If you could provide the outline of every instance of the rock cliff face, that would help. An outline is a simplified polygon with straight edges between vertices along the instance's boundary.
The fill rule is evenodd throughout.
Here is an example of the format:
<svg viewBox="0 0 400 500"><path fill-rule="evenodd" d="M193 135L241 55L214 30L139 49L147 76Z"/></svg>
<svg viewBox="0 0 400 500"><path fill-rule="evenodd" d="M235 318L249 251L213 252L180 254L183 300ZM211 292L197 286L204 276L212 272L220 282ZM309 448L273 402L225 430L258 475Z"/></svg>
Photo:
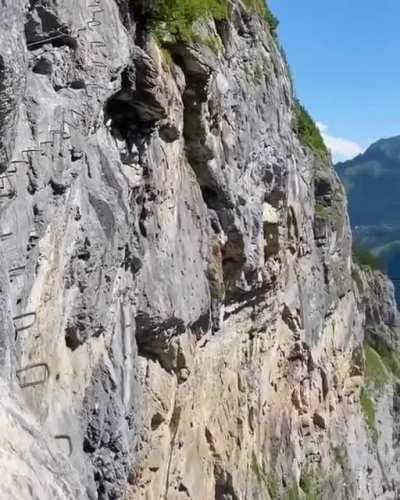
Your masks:
<svg viewBox="0 0 400 500"><path fill-rule="evenodd" d="M397 382L397 315L391 288L383 276L351 266L351 241L344 191L328 161L304 146L296 135L294 102L288 69L266 22L245 3L231 2L228 20L199 21L192 43L151 36L145 6L125 0L60 1L52 0L2 0L0 21L1 247L1 379L0 490L3 498L71 499L314 499L399 499L399 386Z"/></svg>

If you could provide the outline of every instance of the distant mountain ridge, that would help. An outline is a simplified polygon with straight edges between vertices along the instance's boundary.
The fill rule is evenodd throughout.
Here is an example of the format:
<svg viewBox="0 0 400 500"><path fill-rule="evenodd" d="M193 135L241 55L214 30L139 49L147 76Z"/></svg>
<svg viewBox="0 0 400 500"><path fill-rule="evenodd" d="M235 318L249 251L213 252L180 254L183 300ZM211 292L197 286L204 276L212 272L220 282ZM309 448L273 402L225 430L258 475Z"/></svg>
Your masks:
<svg viewBox="0 0 400 500"><path fill-rule="evenodd" d="M363 153L351 160L338 163L335 167L345 186L348 195L349 213L355 241L362 245L371 249L373 253L383 259L387 266L389 276L394 279L400 279L400 135L393 137L379 140L373 144ZM396 283L398 304L400 302L400 283Z"/></svg>
<svg viewBox="0 0 400 500"><path fill-rule="evenodd" d="M338 163L336 169L346 188L349 199L349 210L352 226L400 225L400 135L387 139L382 139L371 145L364 153L349 161Z"/></svg>

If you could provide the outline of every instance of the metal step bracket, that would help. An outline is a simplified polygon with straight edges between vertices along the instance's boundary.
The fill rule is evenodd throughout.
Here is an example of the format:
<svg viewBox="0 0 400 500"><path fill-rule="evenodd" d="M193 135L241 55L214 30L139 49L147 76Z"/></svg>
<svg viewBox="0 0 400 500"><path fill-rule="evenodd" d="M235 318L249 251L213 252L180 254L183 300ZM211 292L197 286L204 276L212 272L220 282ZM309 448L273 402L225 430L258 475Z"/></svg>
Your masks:
<svg viewBox="0 0 400 500"><path fill-rule="evenodd" d="M90 44L92 47L96 47L103 48L107 47L107 46L104 41L100 40L94 40L96 41L91 41Z"/></svg>
<svg viewBox="0 0 400 500"><path fill-rule="evenodd" d="M15 199L17 196L17 192L14 186L11 181L10 177L8 176L4 177L6 178L9 184L9 191L3 194L0 194L0 199L7 198L11 200Z"/></svg>
<svg viewBox="0 0 400 500"><path fill-rule="evenodd" d="M67 36L71 37L71 34L63 32L62 30L65 29L69 29L67 25L64 25L54 31L56 34L35 42L31 42L27 44L28 49L37 45L45 44L45 43Z"/></svg>
<svg viewBox="0 0 400 500"><path fill-rule="evenodd" d="M87 21L87 25L88 29L92 30L93 27L98 27L102 25L102 22L98 20L94 19L90 19L92 20Z"/></svg>
<svg viewBox="0 0 400 500"><path fill-rule="evenodd" d="M93 11L92 13L93 15L93 19L95 19L96 14L104 13L104 9L102 8L98 8L98 9Z"/></svg>
<svg viewBox="0 0 400 500"><path fill-rule="evenodd" d="M109 67L108 65L103 62L95 60L93 61L92 62L93 66L101 68L108 69Z"/></svg>
<svg viewBox="0 0 400 500"><path fill-rule="evenodd" d="M30 148L26 149L21 152L23 156L24 154L29 158L27 159L31 160L31 154L36 153L42 153L42 151L41 149L33 148ZM28 163L29 165L29 162Z"/></svg>
<svg viewBox="0 0 400 500"><path fill-rule="evenodd" d="M15 332L18 333L22 331L27 330L33 327L36 322L37 317L36 312L30 312L28 313L22 314L14 317L13 320L14 324ZM18 327L15 322L19 322L19 321L27 318L31 318L30 319L29 323Z"/></svg>
<svg viewBox="0 0 400 500"><path fill-rule="evenodd" d="M66 434L58 434L60 435L55 435L54 438L56 440L66 441L68 444L68 456L71 457L73 451L72 440L70 436Z"/></svg>
<svg viewBox="0 0 400 500"><path fill-rule="evenodd" d="M36 363L28 365L16 371L16 375L18 380L18 382L21 388L32 387L46 383L50 375L50 371L49 367L47 363L39 362L41 363ZM28 373L33 370L34 371L40 371L39 373L41 376L29 382L28 380L24 379L25 378L20 376L25 373Z"/></svg>

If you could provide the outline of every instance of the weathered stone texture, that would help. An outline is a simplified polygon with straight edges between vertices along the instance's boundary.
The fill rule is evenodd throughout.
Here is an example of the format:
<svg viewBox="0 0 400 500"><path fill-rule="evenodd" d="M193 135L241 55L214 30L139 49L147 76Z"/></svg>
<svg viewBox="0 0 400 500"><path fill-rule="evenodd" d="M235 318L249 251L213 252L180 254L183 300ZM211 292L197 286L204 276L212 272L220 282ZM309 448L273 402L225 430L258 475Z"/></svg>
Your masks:
<svg viewBox="0 0 400 500"><path fill-rule="evenodd" d="M0 493L6 498L75 499L236 499L303 498L313 487L317 498L398 498L397 454L399 429L392 415L399 407L398 387L389 383L379 403L377 419L381 429L377 446L372 442L359 405L364 370L362 348L366 327L391 333L390 342L397 338L395 306L385 278L351 268L351 239L343 189L331 168L301 145L293 130L293 93L287 66L265 23L234 1L231 23L202 22L196 28L202 40L216 40L218 51L208 43L170 44L167 52L145 31L139 7L126 0L71 1L31 0L28 8L23 2L3 0L0 24L0 54L0 147L11 181L2 192L11 196L0 199L0 228L2 235L0 259L1 373L5 397L0 398L0 410L5 419L0 438L0 468L4 473ZM22 373L16 370L38 363L47 363L48 377L37 366ZM322 217L316 208L321 199L330 207ZM19 480L12 470L28 468ZM39 380L41 385L23 386Z"/></svg>

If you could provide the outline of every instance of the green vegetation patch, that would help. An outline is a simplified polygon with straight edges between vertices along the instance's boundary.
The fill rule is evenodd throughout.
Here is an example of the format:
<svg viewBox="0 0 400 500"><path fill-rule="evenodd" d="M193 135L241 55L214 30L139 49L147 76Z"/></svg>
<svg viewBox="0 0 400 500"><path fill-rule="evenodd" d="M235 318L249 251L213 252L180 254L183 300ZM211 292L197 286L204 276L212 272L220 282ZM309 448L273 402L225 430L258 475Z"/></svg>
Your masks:
<svg viewBox="0 0 400 500"><path fill-rule="evenodd" d="M293 483L285 488L284 496L281 498L284 500L301 500L302 498L299 491L298 487L296 483Z"/></svg>
<svg viewBox="0 0 400 500"><path fill-rule="evenodd" d="M208 37L202 41L204 45L205 45L209 48L217 55L220 53L223 47L221 40L216 36L210 36Z"/></svg>
<svg viewBox="0 0 400 500"><path fill-rule="evenodd" d="M331 214L331 207L327 206L323 203L317 199L315 205L315 213L316 217L323 220L327 220L330 218Z"/></svg>
<svg viewBox="0 0 400 500"><path fill-rule="evenodd" d="M267 474L262 466L258 462L254 454L253 455L251 468L253 472L257 478L258 482L264 484L267 490L271 500L279 500L279 486L277 481L272 473Z"/></svg>
<svg viewBox="0 0 400 500"><path fill-rule="evenodd" d="M228 18L228 0L151 0L151 13L152 29L159 38L163 38L168 35L189 41L193 41L194 36L192 25L197 21L202 19L213 18L217 20L223 20Z"/></svg>
<svg viewBox="0 0 400 500"><path fill-rule="evenodd" d="M390 380L389 374L380 356L370 345L366 344L364 348L365 364L365 376L368 384L372 385L378 390L383 388Z"/></svg>
<svg viewBox="0 0 400 500"><path fill-rule="evenodd" d="M277 36L277 30L279 25L279 21L273 14L264 0L245 0L245 3L248 8L256 11L260 16L264 18L268 25L270 29L272 35L276 40Z"/></svg>
<svg viewBox="0 0 400 500"><path fill-rule="evenodd" d="M151 28L157 37L162 40L167 36L187 41L195 41L199 42L195 36L193 30L194 23L200 20L212 18L218 21L228 20L229 16L229 0L151 0L150 5L150 10ZM264 0L245 0L245 4L249 10L254 10L265 19L270 28L272 34L276 39L276 32L278 25L278 21L264 2ZM217 47L213 42L213 48Z"/></svg>
<svg viewBox="0 0 400 500"><path fill-rule="evenodd" d="M361 268L375 270L379 270L384 272L385 268L383 261L377 257L368 249L357 244L353 245L353 261L361 267Z"/></svg>
<svg viewBox="0 0 400 500"><path fill-rule="evenodd" d="M303 146L307 147L324 159L329 158L330 155L319 130L315 123L308 112L300 102L296 99L294 107L294 123L293 127L295 132Z"/></svg>
<svg viewBox="0 0 400 500"><path fill-rule="evenodd" d="M272 474L268 474L266 479L267 485L267 489L271 500L278 500L279 498L279 486L277 482L277 481Z"/></svg>
<svg viewBox="0 0 400 500"><path fill-rule="evenodd" d="M386 384L390 383L391 379L391 374L380 355L372 346L365 342L364 348L365 368L365 386L361 389L360 400L361 408L365 423L373 441L376 443L378 439L379 435L376 425L376 400L379 394Z"/></svg>
<svg viewBox="0 0 400 500"><path fill-rule="evenodd" d="M315 474L309 473L311 474L302 474L300 481L300 489L304 492L306 500L321 500L330 496L331 489L328 481L322 475L318 476Z"/></svg>
<svg viewBox="0 0 400 500"><path fill-rule="evenodd" d="M335 463L341 468L343 472L347 471L347 470L349 466L349 460L348 453L346 448L338 447L333 447L331 450L333 457Z"/></svg>
<svg viewBox="0 0 400 500"><path fill-rule="evenodd" d="M360 399L361 408L365 423L369 431L373 441L376 443L379 435L376 426L376 412L374 395L371 393L369 388L364 387L361 392Z"/></svg>
<svg viewBox="0 0 400 500"><path fill-rule="evenodd" d="M380 357L381 361L384 365L386 369L391 375L397 379L400 379L400 351L399 347L388 343L384 338L378 334L369 333L367 341L368 345L371 346Z"/></svg>

